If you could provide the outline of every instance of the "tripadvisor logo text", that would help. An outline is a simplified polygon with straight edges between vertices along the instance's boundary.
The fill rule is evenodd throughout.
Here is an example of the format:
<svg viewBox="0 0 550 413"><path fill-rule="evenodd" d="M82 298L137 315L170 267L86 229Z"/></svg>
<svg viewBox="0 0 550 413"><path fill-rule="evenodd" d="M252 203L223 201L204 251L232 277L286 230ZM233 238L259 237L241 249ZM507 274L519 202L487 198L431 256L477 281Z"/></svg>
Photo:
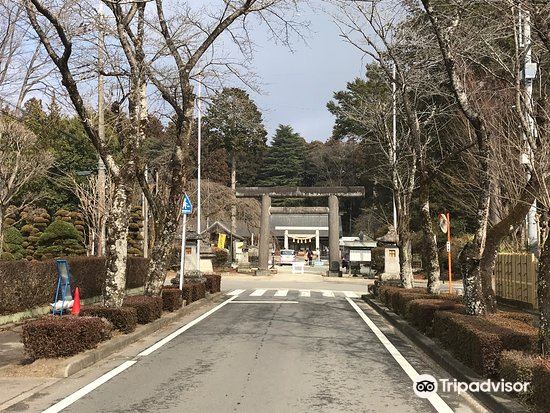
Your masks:
<svg viewBox="0 0 550 413"><path fill-rule="evenodd" d="M454 392L460 394L468 391L473 393L480 392L490 393L493 392L511 392L522 393L527 392L530 382L508 382L504 380L496 381L488 379L480 382L462 382L455 379L435 379L432 375L422 374L415 379L413 385L413 390L418 397L424 398L428 398L440 389L443 392Z"/></svg>

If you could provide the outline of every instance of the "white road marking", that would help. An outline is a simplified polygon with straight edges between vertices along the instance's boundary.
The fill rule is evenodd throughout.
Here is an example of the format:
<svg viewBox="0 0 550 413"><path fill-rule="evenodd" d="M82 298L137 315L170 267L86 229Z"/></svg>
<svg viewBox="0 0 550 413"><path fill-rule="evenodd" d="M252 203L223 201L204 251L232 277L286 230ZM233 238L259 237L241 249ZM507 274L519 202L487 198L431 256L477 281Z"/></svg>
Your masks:
<svg viewBox="0 0 550 413"><path fill-rule="evenodd" d="M43 413L57 413L61 411L97 388L136 363L136 360L131 360L123 363L82 388L43 411Z"/></svg>
<svg viewBox="0 0 550 413"><path fill-rule="evenodd" d="M212 314L220 309L224 306L238 297L237 295L233 295L233 296L223 302L197 318L172 333L156 343L145 350L138 354L138 357L141 357L149 355L178 336L201 321L208 317Z"/></svg>
<svg viewBox="0 0 550 413"><path fill-rule="evenodd" d="M344 295L347 297L352 298L359 298L358 294L354 292L350 291L344 291Z"/></svg>
<svg viewBox="0 0 550 413"><path fill-rule="evenodd" d="M239 300L237 301L232 301L231 304L299 304L299 302L298 301L278 300Z"/></svg>
<svg viewBox="0 0 550 413"><path fill-rule="evenodd" d="M289 290L287 289L280 289L279 291L278 289L274 295L274 296L279 297L285 297L288 293Z"/></svg>
<svg viewBox="0 0 550 413"><path fill-rule="evenodd" d="M268 290L264 289L256 289L255 291L250 294L250 296L261 296Z"/></svg>
<svg viewBox="0 0 550 413"><path fill-rule="evenodd" d="M322 292L322 296L325 297L335 297L335 296L333 291L323 290Z"/></svg>
<svg viewBox="0 0 550 413"><path fill-rule="evenodd" d="M310 290L300 290L300 296L303 297L310 297Z"/></svg>
<svg viewBox="0 0 550 413"><path fill-rule="evenodd" d="M376 336L413 382L419 375L419 374L390 341L374 323L361 309L355 302L348 297L346 299ZM438 413L453 413L453 411L437 393L433 393L428 399Z"/></svg>
<svg viewBox="0 0 550 413"><path fill-rule="evenodd" d="M237 296L241 294L247 290L241 289L236 289L238 290L234 290L226 294L226 295L231 296Z"/></svg>

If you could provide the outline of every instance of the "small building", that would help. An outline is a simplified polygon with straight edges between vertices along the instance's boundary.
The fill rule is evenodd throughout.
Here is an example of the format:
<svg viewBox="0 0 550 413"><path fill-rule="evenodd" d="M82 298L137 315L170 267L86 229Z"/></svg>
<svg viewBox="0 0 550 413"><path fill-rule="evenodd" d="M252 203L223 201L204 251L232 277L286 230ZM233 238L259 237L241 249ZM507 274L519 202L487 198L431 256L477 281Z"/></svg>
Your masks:
<svg viewBox="0 0 550 413"><path fill-rule="evenodd" d="M276 249L292 249L296 251L311 249L321 254L321 257L326 256L328 250L329 230L328 213L316 214L280 213L272 213L270 216L270 230L277 242ZM342 233L342 225L340 218L339 227L339 238Z"/></svg>
<svg viewBox="0 0 550 413"><path fill-rule="evenodd" d="M372 259L372 250L377 247L378 243L361 232L360 235L356 237L342 237L340 240L340 247L342 251L342 255L349 263L348 269L353 272L356 273L360 272L361 266L368 266L370 267Z"/></svg>

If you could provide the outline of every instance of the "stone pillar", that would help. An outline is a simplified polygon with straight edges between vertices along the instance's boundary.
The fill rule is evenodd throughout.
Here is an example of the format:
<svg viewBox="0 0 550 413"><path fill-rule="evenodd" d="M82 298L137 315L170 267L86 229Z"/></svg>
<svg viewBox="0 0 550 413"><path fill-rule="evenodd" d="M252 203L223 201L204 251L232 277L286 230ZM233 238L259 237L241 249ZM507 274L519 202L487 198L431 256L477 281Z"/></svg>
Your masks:
<svg viewBox="0 0 550 413"><path fill-rule="evenodd" d="M285 230L284 235L284 249L288 249L289 248L289 244L288 240L289 241L288 237L289 235L288 230Z"/></svg>
<svg viewBox="0 0 550 413"><path fill-rule="evenodd" d="M329 275L339 275L340 263L339 238L339 205L337 196L333 195L329 195L328 199L329 213ZM338 268L332 267L334 262L338 262Z"/></svg>
<svg viewBox="0 0 550 413"><path fill-rule="evenodd" d="M261 212L259 243L259 267L256 275L266 275L270 274L268 267L269 263L269 258L270 252L269 248L270 238L270 224L269 220L270 216L271 199L269 195L266 194L262 195Z"/></svg>
<svg viewBox="0 0 550 413"><path fill-rule="evenodd" d="M317 261L319 261L321 260L320 255L320 231L317 229L315 232L315 246L317 257Z"/></svg>

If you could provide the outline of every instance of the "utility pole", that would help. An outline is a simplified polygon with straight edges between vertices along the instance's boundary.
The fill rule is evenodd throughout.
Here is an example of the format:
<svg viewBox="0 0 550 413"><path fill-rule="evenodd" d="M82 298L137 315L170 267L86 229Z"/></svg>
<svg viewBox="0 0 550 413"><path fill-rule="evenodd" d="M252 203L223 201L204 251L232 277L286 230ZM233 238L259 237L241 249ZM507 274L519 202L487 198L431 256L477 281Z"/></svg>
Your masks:
<svg viewBox="0 0 550 413"><path fill-rule="evenodd" d="M532 115L533 111L533 84L536 77L537 69L537 64L532 61L531 34L531 23L530 12L527 10L523 10L520 5L519 10L519 35L520 39L519 44L524 50L524 63L522 76L524 81L526 106L525 112L529 127L531 137L534 137L536 133L535 123ZM536 199L531 206L526 218L527 238L527 249L538 257L540 253L539 236L539 226L536 218L537 208ZM533 148L531 148L528 137L525 137L525 144L527 152L522 158L522 163L528 165L527 179L531 179L531 174L529 170L533 165Z"/></svg>
<svg viewBox="0 0 550 413"><path fill-rule="evenodd" d="M395 168L396 162L397 135L397 112L396 89L396 67L394 62L393 66L392 77L392 145L390 153L392 165L392 168ZM394 190L392 195L393 209L393 224L396 231L397 231L398 220L395 196L395 192ZM392 169L392 174L396 173Z"/></svg>
<svg viewBox="0 0 550 413"><path fill-rule="evenodd" d="M105 142L104 97L104 78L103 73L105 36L103 24L104 24L103 3L99 0L98 13L98 102L98 135L101 142ZM98 242L97 255L105 255L106 249L106 167L100 155L98 158L98 208L100 228L97 237Z"/></svg>
<svg viewBox="0 0 550 413"><path fill-rule="evenodd" d="M201 101L202 95L202 85L201 80L199 77L198 86L198 92L197 105L198 117L197 140L197 223L196 227L197 235L197 245L196 250L197 270L200 275L200 247L201 241L200 237L201 231L201 157L202 123Z"/></svg>

